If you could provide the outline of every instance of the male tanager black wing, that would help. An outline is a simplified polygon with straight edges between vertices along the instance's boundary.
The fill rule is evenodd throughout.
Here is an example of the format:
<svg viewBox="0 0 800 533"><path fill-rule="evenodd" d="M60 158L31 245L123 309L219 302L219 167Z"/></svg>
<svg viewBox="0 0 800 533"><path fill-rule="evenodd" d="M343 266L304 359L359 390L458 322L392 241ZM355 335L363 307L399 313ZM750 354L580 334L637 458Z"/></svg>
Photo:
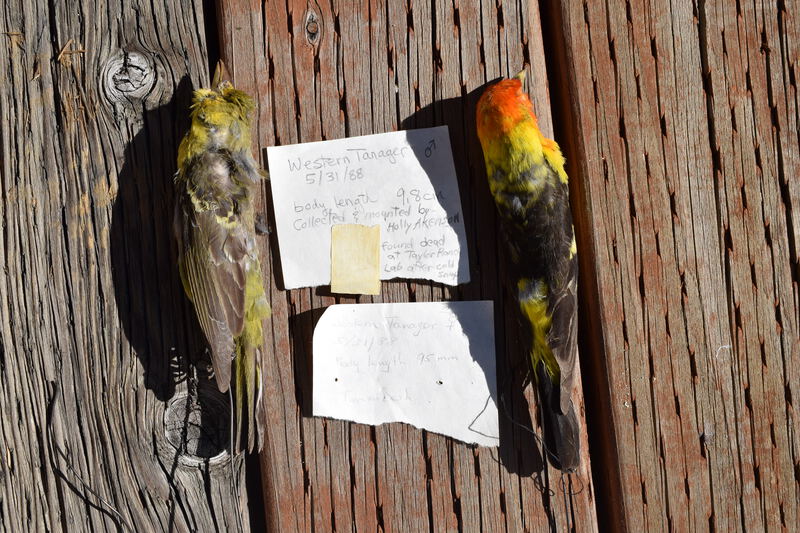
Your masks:
<svg viewBox="0 0 800 533"><path fill-rule="evenodd" d="M226 392L233 386L236 452L245 444L248 450L260 450L263 442L262 383L261 367L262 353L262 320L270 316L270 307L266 299L255 239L255 221L253 201L262 174L251 153L251 117L254 107L253 99L224 79L224 67L219 64L211 88L194 91L190 128L180 144L176 177L177 197L174 223L179 252L179 269L185 290L194 307L211 352L214 373L220 392Z"/></svg>
<svg viewBox="0 0 800 533"><path fill-rule="evenodd" d="M531 101L521 88L524 74L520 73L517 77L496 82L483 92L477 106L477 133L482 146L490 189L495 201L509 248L516 296L524 322L529 326L532 340L530 355L542 403L545 437L554 465L564 471L574 471L579 465L579 429L571 398L577 360L576 325L577 256L568 193L568 179L564 168L565 162L559 147L553 140L545 138L539 129Z"/></svg>

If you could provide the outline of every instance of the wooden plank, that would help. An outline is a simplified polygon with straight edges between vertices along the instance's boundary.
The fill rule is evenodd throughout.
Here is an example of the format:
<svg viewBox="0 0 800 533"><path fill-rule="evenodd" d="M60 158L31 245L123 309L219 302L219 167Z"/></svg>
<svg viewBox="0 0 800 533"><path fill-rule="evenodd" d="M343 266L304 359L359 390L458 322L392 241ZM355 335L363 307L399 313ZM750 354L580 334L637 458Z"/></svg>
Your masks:
<svg viewBox="0 0 800 533"><path fill-rule="evenodd" d="M268 528L275 531L346 530L418 531L540 531L572 525L579 530L596 530L594 497L588 453L574 484L584 488L574 494L562 494L560 473L542 465L542 451L532 436L501 414L501 449L475 449L447 438L399 424L372 427L309 417L310 345L313 323L325 306L343 302L495 299L500 381L509 393L506 410L514 420L540 431L531 387L522 390L520 376L510 379L513 370L527 369L517 334L515 308L502 287L504 269L494 208L486 185L481 152L474 130L474 108L481 85L501 75L512 75L528 63L534 67L533 96L546 130L551 131L544 57L536 2L310 2L291 0L279 6L241 0L218 1L222 58L232 67L237 85L259 96L258 144L262 158L266 146L437 125L449 124L469 239L473 283L454 288L429 283L383 282L382 296L360 299L332 297L323 290L282 291L275 234L264 252L264 265L272 265L271 296L275 313L271 332L274 349L267 370L269 435L267 447L261 457Z"/></svg>
<svg viewBox="0 0 800 533"><path fill-rule="evenodd" d="M557 78L571 90L556 97L565 116L568 160L578 162L572 197L581 207L577 221L580 249L593 251L594 263L582 263L585 285L597 295L589 311L602 329L594 329L593 344L604 356L597 380L609 382L609 393L601 395L599 423L612 428L604 464L620 464L599 480L598 509L622 509L605 517L609 525L634 530L792 530L799 521L800 486L796 403L800 379L798 269L798 156L796 68L798 60L797 12L782 2L604 3L569 0L549 8L558 40L564 43L565 66Z"/></svg>
<svg viewBox="0 0 800 533"><path fill-rule="evenodd" d="M0 265L0 441L0 529L10 531L203 531L248 529L247 493L233 494L231 472L243 484L240 462L232 468L226 457L193 460L189 452L208 457L227 447L227 397L200 394L203 417L185 400L188 391L209 389L208 379L178 381L200 349L201 334L177 277L171 227L176 147L186 128L191 88L208 79L203 3L166 0L122 2L37 2L10 0L0 10L0 72L0 142L2 158ZM172 404L172 418L164 412Z"/></svg>

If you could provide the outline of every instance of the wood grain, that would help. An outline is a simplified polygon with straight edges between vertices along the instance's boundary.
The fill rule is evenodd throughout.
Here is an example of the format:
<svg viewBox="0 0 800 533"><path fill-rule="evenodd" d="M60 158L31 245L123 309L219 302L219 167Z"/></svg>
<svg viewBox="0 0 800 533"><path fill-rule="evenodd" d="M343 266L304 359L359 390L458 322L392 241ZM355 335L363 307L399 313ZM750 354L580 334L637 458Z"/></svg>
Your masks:
<svg viewBox="0 0 800 533"><path fill-rule="evenodd" d="M175 150L184 129L191 88L206 82L209 51L217 45L240 86L258 96L257 142L263 164L266 146L444 124L449 125L468 232L473 283L454 288L428 283L384 282L380 298L335 298L323 289L283 292L275 234L261 243L275 317L266 331L270 437L261 459L267 527L275 531L487 531L596 530L595 497L602 527L635 530L792 530L800 520L800 441L795 403L800 396L800 216L798 93L798 12L786 2L543 2L544 23L535 2L300 1L270 2L219 0L216 17L194 1L40 3L12 0L0 8L0 187L0 436L0 528L7 530L249 530L248 499L240 460L232 467L227 456L227 397L216 394L203 369L202 337L177 277L171 231ZM567 152L582 269L582 330L593 452L566 496L558 472L544 466L541 447L521 425L539 430L533 392L521 382L526 366L514 306L503 286L506 265L473 125L475 102L483 83L526 66L539 120L549 133L553 98L556 136ZM500 386L505 392L499 449L475 448L400 424L372 427L310 417L311 333L324 307L340 302L461 300L495 300ZM270 206L268 184L264 184L261 210Z"/></svg>
<svg viewBox="0 0 800 533"><path fill-rule="evenodd" d="M549 7L565 50L562 81L570 91L557 97L569 127L568 160L575 161L573 198L582 208L578 217L579 249L589 250L594 262L582 263L587 287L598 294L589 311L600 327L594 329L593 344L603 357L598 368L609 385L597 424L609 428L610 447L592 461L607 466L609 475L598 477L598 509L620 508L608 514L609 525L630 530L793 530L800 521L800 440L795 403L800 385L800 307L798 303L798 182L797 8L781 1L648 3L635 0L614 4L567 0Z"/></svg>
<svg viewBox="0 0 800 533"><path fill-rule="evenodd" d="M380 297L334 298L325 289L282 291L276 235L264 251L264 264L273 266L270 292L275 313L269 340L274 348L267 370L269 437L261 457L268 529L278 531L539 531L556 529L596 530L594 497L585 434L583 467L565 496L560 473L543 465L541 448L529 433L510 421L540 431L531 387L523 390L521 378L527 367L518 335L516 312L503 287L505 269L494 207L488 191L480 148L474 130L474 107L482 85L500 75L513 75L524 66L533 72L532 94L544 126L551 131L545 64L537 5L529 2L311 2L291 0L284 5L238 0L219 0L218 5L222 57L231 68L237 85L259 96L258 144L265 165L265 147L444 124L449 125L468 233L472 283L454 288L425 282L384 282ZM500 385L507 393L499 449L473 448L447 438L397 423L373 427L310 417L311 343L312 327L324 308L335 303L461 300L495 299Z"/></svg>
<svg viewBox="0 0 800 533"><path fill-rule="evenodd" d="M185 127L191 88L208 79L203 3L165 0L122 2L36 2L12 0L0 7L0 145L2 149L2 188L0 192L0 373L0 529L7 531L226 531L248 526L247 494L232 494L231 472L241 481L241 465L232 468L225 455L208 460L227 446L227 398L215 396L208 380L187 371L199 352L198 329L177 277L171 229L175 154Z"/></svg>

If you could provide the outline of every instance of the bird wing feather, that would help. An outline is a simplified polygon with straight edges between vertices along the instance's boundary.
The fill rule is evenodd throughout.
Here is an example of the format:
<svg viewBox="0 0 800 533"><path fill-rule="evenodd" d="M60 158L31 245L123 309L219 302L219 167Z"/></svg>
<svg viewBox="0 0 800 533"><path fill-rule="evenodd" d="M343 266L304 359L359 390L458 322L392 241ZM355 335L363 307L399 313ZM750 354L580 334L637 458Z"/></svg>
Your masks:
<svg viewBox="0 0 800 533"><path fill-rule="evenodd" d="M560 382L560 396L559 400L562 413L566 414L569 410L577 360L577 307L576 303L577 281L577 257L573 256L569 262L569 272L566 284L559 290L548 292L548 309L551 315L551 326L546 339L559 368Z"/></svg>
<svg viewBox="0 0 800 533"><path fill-rule="evenodd" d="M211 348L214 371L221 392L227 391L231 377L231 361L236 354L236 338L242 333L245 315L246 268L248 245L247 235L241 223L225 223L225 213L235 213L235 206L225 188L234 181L231 175L236 167L225 152L206 152L187 165L185 178L191 185L178 201L176 217L180 250L179 268L186 291L194 305L199 322Z"/></svg>
<svg viewBox="0 0 800 533"><path fill-rule="evenodd" d="M517 279L543 280L548 286L548 309L552 322L546 339L559 368L560 380L560 408L565 415L569 409L577 359L577 256L569 253L574 235L570 210L567 184L560 180L558 173L546 158L541 164L547 168L547 177L537 179L538 185L527 191L523 188L518 191L505 192L497 202L503 205L501 215L506 221L505 227ZM536 170L532 168L524 171L518 176L518 181L535 180Z"/></svg>

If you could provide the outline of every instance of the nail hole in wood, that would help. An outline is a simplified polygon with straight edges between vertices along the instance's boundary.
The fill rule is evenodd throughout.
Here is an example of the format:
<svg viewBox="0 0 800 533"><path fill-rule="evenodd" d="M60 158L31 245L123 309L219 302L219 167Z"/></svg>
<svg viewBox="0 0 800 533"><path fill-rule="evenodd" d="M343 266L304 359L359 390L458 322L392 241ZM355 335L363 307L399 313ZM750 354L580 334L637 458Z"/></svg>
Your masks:
<svg viewBox="0 0 800 533"><path fill-rule="evenodd" d="M322 25L321 21L315 12L309 11L306 16L305 23L305 32L307 41L312 45L316 45L321 37L322 29Z"/></svg>

